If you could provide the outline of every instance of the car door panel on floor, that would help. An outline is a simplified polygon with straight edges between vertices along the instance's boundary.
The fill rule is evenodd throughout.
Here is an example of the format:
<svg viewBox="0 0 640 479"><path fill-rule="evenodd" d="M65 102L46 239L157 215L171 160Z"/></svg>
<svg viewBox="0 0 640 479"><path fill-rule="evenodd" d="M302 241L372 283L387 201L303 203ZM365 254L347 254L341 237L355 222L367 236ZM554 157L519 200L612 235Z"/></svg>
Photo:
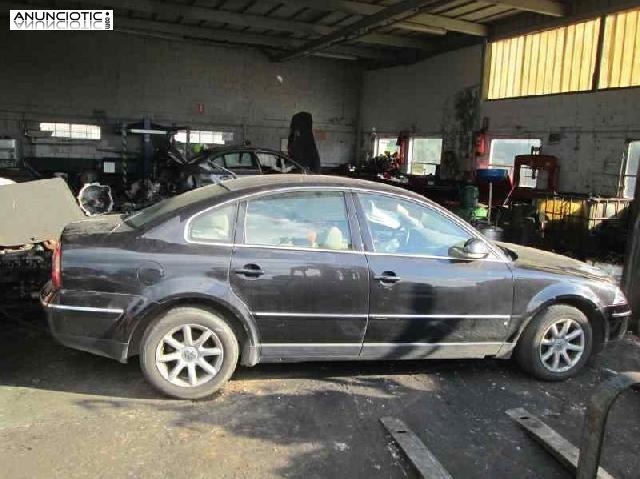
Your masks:
<svg viewBox="0 0 640 479"><path fill-rule="evenodd" d="M370 272L370 316L362 353L364 358L385 357L472 357L496 354L506 338L512 311L513 291L513 280L510 268L496 257L477 260L462 260L449 257L449 248L466 242L473 234L449 218L426 206L382 195L359 194L361 223L366 225L365 241L369 250L368 257Z"/></svg>
<svg viewBox="0 0 640 479"><path fill-rule="evenodd" d="M266 360L299 360L317 357L338 358L357 357L360 352L367 322L368 308L368 265L364 255L354 250L351 232L353 225L348 217L343 192L308 191L270 195L249 201L244 208L239 222L241 238L233 252L231 266L231 283L234 291L251 309L258 325L261 338L261 357Z"/></svg>

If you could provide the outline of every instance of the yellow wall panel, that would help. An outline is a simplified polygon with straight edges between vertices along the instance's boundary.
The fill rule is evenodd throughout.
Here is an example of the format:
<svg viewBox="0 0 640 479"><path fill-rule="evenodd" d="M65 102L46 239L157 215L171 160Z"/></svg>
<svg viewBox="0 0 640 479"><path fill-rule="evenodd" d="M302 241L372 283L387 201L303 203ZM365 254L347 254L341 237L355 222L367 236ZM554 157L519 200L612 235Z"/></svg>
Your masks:
<svg viewBox="0 0 640 479"><path fill-rule="evenodd" d="M487 89L488 99L494 99L549 94L590 89L594 70L594 60L597 47L599 28L599 19L578 24L490 43L491 59L489 63L489 85Z"/></svg>
<svg viewBox="0 0 640 479"><path fill-rule="evenodd" d="M575 39L573 60L571 70L570 91L580 91L580 72L584 47L584 24L577 24L575 27Z"/></svg>
<svg viewBox="0 0 640 479"><path fill-rule="evenodd" d="M525 94L529 87L530 75L530 68L525 68L524 65L531 65L532 51L532 38L529 36L525 36L521 38L523 38L524 44L523 68L521 68L521 73L522 79L519 94L521 96Z"/></svg>
<svg viewBox="0 0 640 479"><path fill-rule="evenodd" d="M536 84L538 75L538 71L540 54L540 41L541 39L539 35L535 35L532 39L532 53L531 64L529 65L530 71L530 80L529 85L527 90L523 92L523 95L529 95L536 91Z"/></svg>
<svg viewBox="0 0 640 479"><path fill-rule="evenodd" d="M631 82L632 85L640 85L640 10L636 12L636 19L634 47L634 53Z"/></svg>
<svg viewBox="0 0 640 479"><path fill-rule="evenodd" d="M566 29L565 34L566 39L564 49L564 55L562 69L562 79L560 91L565 92L569 91L570 87L571 69L574 48L575 36L575 28L571 26Z"/></svg>
<svg viewBox="0 0 640 479"><path fill-rule="evenodd" d="M640 85L640 9L628 11L607 16L605 23L605 31L603 43L603 54L600 65L600 77L599 88L613 88L635 86Z"/></svg>
<svg viewBox="0 0 640 479"><path fill-rule="evenodd" d="M568 26L490 43L491 55L488 92L488 99L494 99L592 90L596 68L599 80L597 88L612 88L640 86L640 8L610 15L604 18L604 22L601 57L597 59L601 20L597 19Z"/></svg>

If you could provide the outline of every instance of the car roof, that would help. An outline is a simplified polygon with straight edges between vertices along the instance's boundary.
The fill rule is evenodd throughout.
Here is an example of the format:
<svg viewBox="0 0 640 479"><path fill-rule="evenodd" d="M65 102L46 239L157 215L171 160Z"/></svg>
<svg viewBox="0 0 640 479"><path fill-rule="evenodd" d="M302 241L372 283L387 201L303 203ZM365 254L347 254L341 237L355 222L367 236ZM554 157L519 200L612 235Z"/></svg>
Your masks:
<svg viewBox="0 0 640 479"><path fill-rule="evenodd" d="M266 152L283 156L287 156L286 152L281 151L268 148L258 147L247 145L221 145L208 148L202 150L202 152L216 153L220 153L238 151L265 152Z"/></svg>
<svg viewBox="0 0 640 479"><path fill-rule="evenodd" d="M267 148L243 145L222 145L220 146L210 147L202 150L193 157L187 163L191 164L196 163L212 154L219 155L227 153L241 152L266 153L281 156L286 158L299 167L303 167L290 158L286 152Z"/></svg>
<svg viewBox="0 0 640 479"><path fill-rule="evenodd" d="M355 188L400 194L425 201L424 197L405 189L383 183L345 177L328 175L281 174L270 175L250 176L234 179L224 181L220 184L231 192L242 194L247 194L281 188L294 187L322 187Z"/></svg>

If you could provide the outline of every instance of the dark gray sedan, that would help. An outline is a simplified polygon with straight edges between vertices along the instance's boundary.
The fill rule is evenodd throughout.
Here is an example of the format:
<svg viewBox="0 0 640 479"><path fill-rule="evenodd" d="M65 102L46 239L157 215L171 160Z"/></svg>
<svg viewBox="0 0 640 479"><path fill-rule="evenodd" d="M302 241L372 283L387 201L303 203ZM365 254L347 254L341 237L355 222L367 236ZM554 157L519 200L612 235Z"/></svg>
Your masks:
<svg viewBox="0 0 640 479"><path fill-rule="evenodd" d="M137 354L147 380L169 396L194 399L211 394L229 380L238 362L249 367L259 362L333 360L515 357L523 368L539 379L561 380L576 374L594 352L624 333L630 312L625 296L606 274L581 262L529 248L491 243L465 222L424 198L391 186L336 177L293 175L273 175L231 180L204 187L164 201L128 218L104 217L68 225L55 254L53 276L42 297L54 337L66 345L123 361Z"/></svg>
<svg viewBox="0 0 640 479"><path fill-rule="evenodd" d="M180 166L180 182L185 190L196 188L216 183L221 181L244 176L280 174L305 174L306 170L282 152L269 149L237 145L235 146L222 146L204 150L185 164Z"/></svg>

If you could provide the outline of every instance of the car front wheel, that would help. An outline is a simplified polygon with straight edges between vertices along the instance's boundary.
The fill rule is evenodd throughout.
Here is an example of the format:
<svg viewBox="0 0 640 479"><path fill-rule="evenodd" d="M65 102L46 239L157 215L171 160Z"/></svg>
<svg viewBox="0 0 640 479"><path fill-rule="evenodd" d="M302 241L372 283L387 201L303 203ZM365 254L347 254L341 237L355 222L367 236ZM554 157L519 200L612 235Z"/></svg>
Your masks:
<svg viewBox="0 0 640 479"><path fill-rule="evenodd" d="M574 307L567 305L552 305L537 315L526 328L519 341L516 350L516 360L523 369L538 378L550 381L559 381L574 376L584 365L591 355L593 338L591 325L584 313Z"/></svg>
<svg viewBox="0 0 640 479"><path fill-rule="evenodd" d="M223 318L207 310L194 307L179 307L170 310L151 324L143 337L140 362L144 375L151 384L167 395L182 399L199 399L210 395L219 389L231 376L237 364L239 349L237 340L232 330Z"/></svg>

